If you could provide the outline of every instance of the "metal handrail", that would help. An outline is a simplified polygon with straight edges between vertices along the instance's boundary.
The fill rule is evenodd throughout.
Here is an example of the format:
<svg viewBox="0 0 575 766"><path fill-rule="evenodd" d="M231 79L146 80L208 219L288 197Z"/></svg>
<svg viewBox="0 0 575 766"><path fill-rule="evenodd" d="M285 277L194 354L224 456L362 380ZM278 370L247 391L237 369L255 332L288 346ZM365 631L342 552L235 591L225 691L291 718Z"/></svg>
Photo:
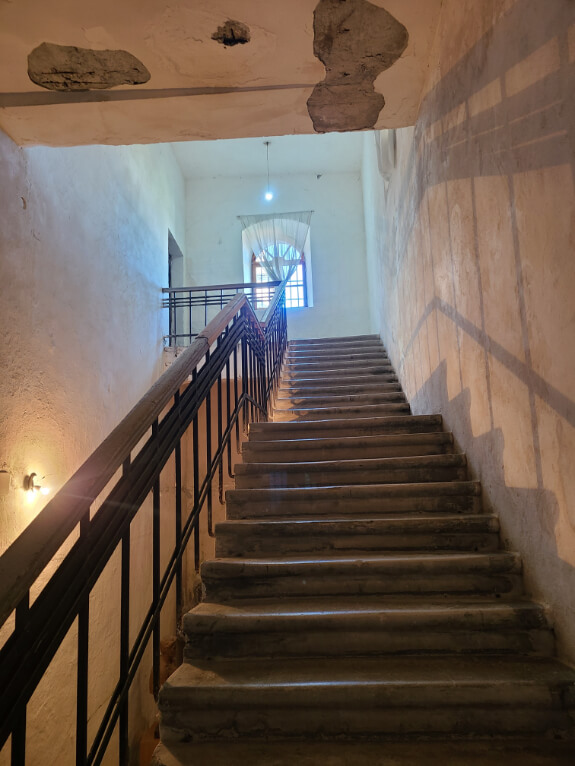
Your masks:
<svg viewBox="0 0 575 766"><path fill-rule="evenodd" d="M285 281L276 287L272 310L265 324L259 322L244 293L233 298L157 381L0 558L0 626L15 612L15 629L0 652L0 750L11 733L13 766L25 763L26 705L73 621L78 618L78 685L77 764L100 764L118 718L121 731L120 764L127 762L127 693L148 642L153 637L153 672L156 693L159 679L159 614L175 578L178 616L182 605L182 558L193 535L196 568L199 564L199 512L208 504L208 527L211 532L212 482L218 472L221 496L226 450L228 472L231 476L231 445L234 432L239 443L241 420L267 418L267 407L277 382L287 339ZM87 660L90 592L117 547L122 546L122 599L121 674L95 742L89 747L87 736ZM130 647L124 612L124 597L129 607L129 556L130 522L151 493L154 509L154 599L136 641ZM172 455L176 463L176 517L180 519L174 550L162 576L159 563L160 473ZM193 504L185 521L182 516L181 438L191 427L193 446ZM207 421L211 423L211 403L214 386L217 392L217 445L212 449L211 428L206 435L206 470L202 482L199 473L198 413L203 406ZM37 579L79 524L78 538L30 607L30 592ZM122 476L104 498L100 496L120 469ZM151 429L151 435L135 455L131 454ZM237 390L240 373L243 391ZM99 509L90 513L96 501Z"/></svg>
<svg viewBox="0 0 575 766"><path fill-rule="evenodd" d="M281 285L281 281L270 281L266 282L233 283L227 284L210 285L183 287L174 287L162 288L162 293L195 292L230 290L246 291L244 290L247 289L267 287L271 287L275 288Z"/></svg>
<svg viewBox="0 0 575 766"><path fill-rule="evenodd" d="M208 324L210 313L223 307L235 294L244 293L254 309L264 309L272 301L276 289L283 283L279 281L236 283L198 286L162 288L163 295L162 306L169 309L169 332L163 339L171 346L183 346L193 341L198 333L198 329Z"/></svg>

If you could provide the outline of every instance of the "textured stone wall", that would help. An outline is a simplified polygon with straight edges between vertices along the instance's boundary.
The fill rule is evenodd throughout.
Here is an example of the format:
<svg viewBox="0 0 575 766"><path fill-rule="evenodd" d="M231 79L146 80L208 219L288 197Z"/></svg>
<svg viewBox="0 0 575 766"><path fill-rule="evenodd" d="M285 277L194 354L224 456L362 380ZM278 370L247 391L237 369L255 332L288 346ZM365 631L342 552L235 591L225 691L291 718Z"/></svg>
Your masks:
<svg viewBox="0 0 575 766"><path fill-rule="evenodd" d="M473 473L483 482L485 505L500 514L504 543L523 554L526 584L531 593L551 606L562 655L575 662L575 472L572 467L575 453L575 214L575 103L572 96L572 69L575 56L575 6L567 0L444 0L422 111L415 128L398 131L397 167L388 189L378 175L374 139L365 140L364 188L373 323L389 349L415 413L442 411L446 427L454 431L459 447L467 452Z"/></svg>

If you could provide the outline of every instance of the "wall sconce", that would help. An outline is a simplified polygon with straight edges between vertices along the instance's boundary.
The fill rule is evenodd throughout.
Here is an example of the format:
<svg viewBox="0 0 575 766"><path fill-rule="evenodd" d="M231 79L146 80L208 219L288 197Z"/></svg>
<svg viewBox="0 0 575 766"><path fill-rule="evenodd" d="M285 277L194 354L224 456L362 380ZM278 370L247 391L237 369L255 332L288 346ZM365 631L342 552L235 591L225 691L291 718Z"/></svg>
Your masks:
<svg viewBox="0 0 575 766"><path fill-rule="evenodd" d="M33 472L24 478L24 482L23 486L24 490L33 493L37 492L43 495L48 495L50 490L47 488L35 483L36 482L37 474Z"/></svg>

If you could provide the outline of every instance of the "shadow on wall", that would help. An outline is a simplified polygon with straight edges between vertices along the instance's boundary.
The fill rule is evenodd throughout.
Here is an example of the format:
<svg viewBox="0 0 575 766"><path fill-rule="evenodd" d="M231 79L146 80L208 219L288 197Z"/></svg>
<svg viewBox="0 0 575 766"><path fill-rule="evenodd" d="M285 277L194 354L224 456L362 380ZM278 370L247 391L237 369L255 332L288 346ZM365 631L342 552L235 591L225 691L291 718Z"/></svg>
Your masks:
<svg viewBox="0 0 575 766"><path fill-rule="evenodd" d="M454 433L454 446L456 453L467 450L476 455L488 456L489 464L469 465L470 478L482 481L484 511L498 510L492 508L490 498L503 490L513 505L520 507L525 520L536 514L551 540L555 540L555 531L560 515L559 503L554 492L541 487L529 488L511 486L507 483L505 473L505 440L503 430L495 427L479 435L462 445ZM421 402L444 400L445 404L444 409L449 409L449 417L457 426L457 432L463 434L473 434L471 414L471 392L466 388L450 401L447 401L447 364L443 361L417 393L412 402L413 413L422 411ZM502 545L507 549L514 550L514 545L507 533L504 516L501 520ZM566 573L573 573L574 567L562 561ZM553 552L557 557L558 551L555 545Z"/></svg>
<svg viewBox="0 0 575 766"><path fill-rule="evenodd" d="M552 604L563 632L562 653L575 661L575 609L571 598L575 581L575 476L571 466L575 447L575 402L571 397L575 359L567 338L573 327L573 265L575 147L575 4L561 0L551 5L545 0L519 0L457 61L457 29L444 45L443 76L425 97L407 163L397 189L397 228L390 227L388 274L388 324L394 308L404 324L388 342L414 413L442 410L448 428L453 428L484 488L486 504L500 512L503 532L525 556L527 587ZM464 13L451 3L463 30ZM449 2L444 9L444 24L449 24Z"/></svg>

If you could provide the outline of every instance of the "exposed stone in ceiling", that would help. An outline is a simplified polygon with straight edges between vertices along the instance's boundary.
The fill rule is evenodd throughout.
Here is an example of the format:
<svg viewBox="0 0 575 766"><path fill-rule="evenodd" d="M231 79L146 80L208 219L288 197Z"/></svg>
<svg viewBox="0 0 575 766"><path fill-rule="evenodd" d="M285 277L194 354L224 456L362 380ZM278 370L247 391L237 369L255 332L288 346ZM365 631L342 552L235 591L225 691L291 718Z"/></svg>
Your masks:
<svg viewBox="0 0 575 766"><path fill-rule="evenodd" d="M57 145L145 143L313 133L319 131L399 127L415 123L442 0L334 0L334 4L310 0L157 0L100 0L96 3L80 3L76 0L22 0L10 3L0 1L0 125L17 143ZM28 55L45 41L77 53L75 68L31 66L35 84L28 76ZM326 45L332 24L328 17L332 12L337 19L342 8L358 21L352 31L336 34L331 50ZM116 60L120 52L141 62L151 77L144 82L144 70ZM327 9L319 34L314 34L314 10L317 18Z"/></svg>
<svg viewBox="0 0 575 766"><path fill-rule="evenodd" d="M150 73L143 64L134 55L122 50L107 50L99 51L69 46L65 46L48 43L43 43L31 52L28 57L28 74L32 82L44 88L59 91L82 91L94 89L107 89L115 86L143 84L150 79Z"/></svg>
<svg viewBox="0 0 575 766"><path fill-rule="evenodd" d="M319 132L359 130L373 128L385 103L384 95L375 91L374 82L378 75L392 66L400 57L408 45L409 34L405 26L386 10L366 0L320 0L314 12L314 53L326 67L326 78L315 87L307 103L314 129Z"/></svg>
<svg viewBox="0 0 575 766"><path fill-rule="evenodd" d="M228 47L232 47L239 44L247 44L251 39L249 27L243 23L233 20L228 20L221 26L217 30L212 36L213 39Z"/></svg>

